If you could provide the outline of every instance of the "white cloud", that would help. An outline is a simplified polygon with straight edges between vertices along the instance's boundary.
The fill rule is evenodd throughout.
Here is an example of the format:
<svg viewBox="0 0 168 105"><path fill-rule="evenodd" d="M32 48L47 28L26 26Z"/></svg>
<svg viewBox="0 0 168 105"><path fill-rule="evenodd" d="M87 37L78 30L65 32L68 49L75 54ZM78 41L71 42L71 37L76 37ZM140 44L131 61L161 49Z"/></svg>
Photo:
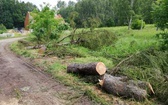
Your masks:
<svg viewBox="0 0 168 105"><path fill-rule="evenodd" d="M56 5L59 0L21 0L19 1L30 2L34 4L39 8L40 8L40 5L44 3L42 2L48 3L52 6L51 7L57 6ZM76 0L61 0L67 2L68 4L68 1L75 1L76 3Z"/></svg>

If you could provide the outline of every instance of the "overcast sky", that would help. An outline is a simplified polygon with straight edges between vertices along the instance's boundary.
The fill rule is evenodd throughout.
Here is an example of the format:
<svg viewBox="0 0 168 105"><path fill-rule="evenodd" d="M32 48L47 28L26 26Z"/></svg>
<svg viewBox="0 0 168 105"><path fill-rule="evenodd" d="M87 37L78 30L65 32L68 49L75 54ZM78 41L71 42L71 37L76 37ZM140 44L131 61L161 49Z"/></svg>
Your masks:
<svg viewBox="0 0 168 105"><path fill-rule="evenodd" d="M19 0L21 1L30 2L36 5L37 5L38 8L40 8L40 4L43 4L43 2L49 3L52 7L55 6L56 6L56 5L59 0ZM63 0L61 1L66 1L68 4L68 1L75 1L76 3L76 0Z"/></svg>

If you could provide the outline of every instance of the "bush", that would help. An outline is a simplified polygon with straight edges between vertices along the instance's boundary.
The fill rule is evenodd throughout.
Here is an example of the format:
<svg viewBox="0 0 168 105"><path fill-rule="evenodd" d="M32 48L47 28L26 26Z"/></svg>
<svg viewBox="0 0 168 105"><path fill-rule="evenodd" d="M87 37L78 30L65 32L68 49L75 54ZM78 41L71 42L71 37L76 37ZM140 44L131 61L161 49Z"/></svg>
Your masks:
<svg viewBox="0 0 168 105"><path fill-rule="evenodd" d="M60 36L60 33L63 31L59 29L59 25L63 22L63 19L62 18L58 19L55 19L55 11L50 9L49 4L46 4L42 9L41 11L37 11L31 12L31 16L33 17L32 24L31 22L30 28L33 29L33 33L32 34L36 37L38 45L39 44L43 43L45 44L53 40L58 40Z"/></svg>
<svg viewBox="0 0 168 105"><path fill-rule="evenodd" d="M6 27L2 24L0 24L0 34L1 34L7 31Z"/></svg>
<svg viewBox="0 0 168 105"><path fill-rule="evenodd" d="M168 32L163 32L158 34L157 33L157 37L161 38L160 39L161 47L160 45L162 51L163 50L168 50Z"/></svg>
<svg viewBox="0 0 168 105"><path fill-rule="evenodd" d="M113 19L111 18L106 21L106 26L109 27L115 26L115 23Z"/></svg>
<svg viewBox="0 0 168 105"><path fill-rule="evenodd" d="M58 25L58 30L68 30L70 27L71 26L67 23L62 23Z"/></svg>
<svg viewBox="0 0 168 105"><path fill-rule="evenodd" d="M141 24L143 29L145 26L145 22L143 20L137 19L133 21L131 28L134 29L141 29Z"/></svg>
<svg viewBox="0 0 168 105"><path fill-rule="evenodd" d="M78 44L84 47L94 50L96 50L104 46L108 46L113 44L116 40L117 39L114 33L111 32L106 30L97 30L93 31L89 31L84 33L82 33L78 36L76 37L81 40L79 42Z"/></svg>

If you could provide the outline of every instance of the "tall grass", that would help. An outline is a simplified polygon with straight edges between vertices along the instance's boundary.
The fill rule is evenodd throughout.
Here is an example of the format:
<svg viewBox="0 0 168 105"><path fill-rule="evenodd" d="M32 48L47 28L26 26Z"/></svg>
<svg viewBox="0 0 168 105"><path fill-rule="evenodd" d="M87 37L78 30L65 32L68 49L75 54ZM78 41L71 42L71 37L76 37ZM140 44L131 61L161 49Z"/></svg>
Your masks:
<svg viewBox="0 0 168 105"><path fill-rule="evenodd" d="M106 28L102 28L105 29L112 31L118 36L118 41L114 44L116 45L110 45L112 46L105 47L101 49L101 52L103 52L109 55L112 54L110 55L120 56L124 56L138 52L148 48L152 47L156 48L158 45L158 40L156 36L156 34L160 32L155 29L154 25L148 25L142 30L128 30L127 27L122 27Z"/></svg>

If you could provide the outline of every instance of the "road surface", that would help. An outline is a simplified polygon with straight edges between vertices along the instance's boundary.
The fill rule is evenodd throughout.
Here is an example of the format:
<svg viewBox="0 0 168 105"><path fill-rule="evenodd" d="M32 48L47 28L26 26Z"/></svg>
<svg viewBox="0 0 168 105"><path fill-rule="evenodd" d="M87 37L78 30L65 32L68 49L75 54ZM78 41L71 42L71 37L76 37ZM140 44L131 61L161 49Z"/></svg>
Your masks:
<svg viewBox="0 0 168 105"><path fill-rule="evenodd" d="M0 105L72 105L92 105L93 103L85 96L83 96L78 93L69 87L67 87L59 83L58 81L51 79L51 77L46 74L45 73L40 71L22 59L18 57L10 51L8 47L11 42L21 39L19 38L12 38L14 39L10 39L0 40ZM71 101L70 99L71 96Z"/></svg>

